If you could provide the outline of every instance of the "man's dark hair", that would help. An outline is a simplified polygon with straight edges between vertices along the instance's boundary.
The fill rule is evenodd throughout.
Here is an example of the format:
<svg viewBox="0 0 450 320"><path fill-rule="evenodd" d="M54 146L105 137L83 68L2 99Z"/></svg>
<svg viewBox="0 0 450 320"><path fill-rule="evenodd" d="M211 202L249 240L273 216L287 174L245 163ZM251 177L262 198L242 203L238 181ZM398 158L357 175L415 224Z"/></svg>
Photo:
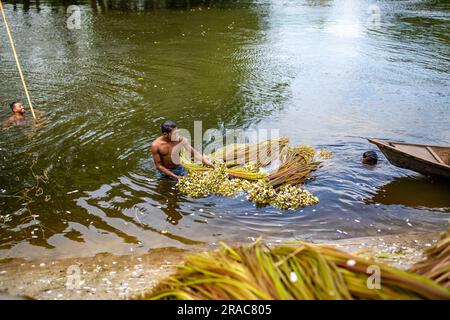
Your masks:
<svg viewBox="0 0 450 320"><path fill-rule="evenodd" d="M15 104L19 103L19 101L13 101L10 105L11 112L12 111L14 111Z"/></svg>
<svg viewBox="0 0 450 320"><path fill-rule="evenodd" d="M374 151L367 151L365 152L364 152L362 161L364 162L362 163L373 165L377 164L378 160L378 156L376 152Z"/></svg>
<svg viewBox="0 0 450 320"><path fill-rule="evenodd" d="M168 133L172 131L173 129L177 127L175 123L174 122L170 120L166 120L167 121L163 121L165 122L161 124L161 131L164 133Z"/></svg>

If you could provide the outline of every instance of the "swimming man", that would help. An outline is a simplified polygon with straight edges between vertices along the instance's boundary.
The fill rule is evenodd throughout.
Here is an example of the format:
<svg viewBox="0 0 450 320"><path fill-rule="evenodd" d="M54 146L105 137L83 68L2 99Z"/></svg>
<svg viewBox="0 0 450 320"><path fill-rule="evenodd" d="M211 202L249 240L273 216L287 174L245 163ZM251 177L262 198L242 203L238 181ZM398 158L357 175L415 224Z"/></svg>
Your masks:
<svg viewBox="0 0 450 320"><path fill-rule="evenodd" d="M12 115L5 121L3 123L4 126L19 125L24 123L26 119L25 114L25 109L22 102L15 101L10 104L11 112L12 110Z"/></svg>

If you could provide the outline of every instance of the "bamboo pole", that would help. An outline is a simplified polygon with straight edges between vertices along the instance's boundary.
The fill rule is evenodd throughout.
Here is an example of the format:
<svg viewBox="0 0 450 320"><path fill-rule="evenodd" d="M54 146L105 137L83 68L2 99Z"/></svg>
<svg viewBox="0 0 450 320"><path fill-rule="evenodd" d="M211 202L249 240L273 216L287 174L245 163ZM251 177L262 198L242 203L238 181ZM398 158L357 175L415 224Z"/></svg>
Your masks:
<svg viewBox="0 0 450 320"><path fill-rule="evenodd" d="M14 43L9 27L6 17L6 15L3 6L2 1L0 0L0 8L5 25L6 30L8 35L10 44L14 55L17 67L22 83L28 102L29 105L34 119L36 119L36 117L32 104L31 99L29 94L24 76L22 70L18 57L15 47Z"/></svg>

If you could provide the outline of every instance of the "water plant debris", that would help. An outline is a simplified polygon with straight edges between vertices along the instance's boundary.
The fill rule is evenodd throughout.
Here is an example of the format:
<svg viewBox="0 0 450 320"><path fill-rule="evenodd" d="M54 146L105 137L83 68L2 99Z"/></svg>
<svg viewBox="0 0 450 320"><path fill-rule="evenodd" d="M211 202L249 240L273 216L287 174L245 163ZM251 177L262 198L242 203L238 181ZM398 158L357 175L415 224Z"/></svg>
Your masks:
<svg viewBox="0 0 450 320"><path fill-rule="evenodd" d="M208 155L216 165L215 170L191 161L185 154L181 155L182 164L186 167L189 173L186 177L181 178L177 185L180 191L194 198L199 198L216 195L231 197L246 193L248 200L254 202L259 206L270 205L282 209L294 210L299 208L317 204L319 200L303 187L302 183L309 178L311 173L317 169L323 160L331 159L331 152L324 150L317 152L313 147L306 145L301 145L294 147L289 147L287 137L282 137L252 144L231 144ZM273 167L270 171L267 167Z"/></svg>

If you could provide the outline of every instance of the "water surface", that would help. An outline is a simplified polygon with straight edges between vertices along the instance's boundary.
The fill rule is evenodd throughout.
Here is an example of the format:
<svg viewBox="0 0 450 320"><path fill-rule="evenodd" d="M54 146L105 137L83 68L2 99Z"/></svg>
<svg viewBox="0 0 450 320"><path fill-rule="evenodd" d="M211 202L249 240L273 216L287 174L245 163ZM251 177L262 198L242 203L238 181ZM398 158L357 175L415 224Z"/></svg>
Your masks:
<svg viewBox="0 0 450 320"><path fill-rule="evenodd" d="M68 2L49 1L6 3L6 11L35 105L50 122L42 128L14 128L0 131L0 215L11 219L0 225L0 257L85 256L100 252L129 253L167 246L186 247L202 243L215 244L221 241L249 241L261 235L269 241L296 239L316 240L410 232L444 230L450 217L450 186L447 182L423 177L413 172L393 167L383 156L375 168L359 163L362 152L376 147L365 141L367 136L421 143L450 145L449 69L450 63L450 7L443 1L377 1L381 24L371 24L371 1L352 0L318 1L213 1L203 5L192 1L78 1L82 19L81 30L69 30L66 23ZM215 197L196 200L180 194L172 181L158 179L149 153L151 141L159 135L159 124L167 118L192 131L194 121L202 121L203 128L238 129L276 128L294 144L303 143L331 150L335 157L317 171L314 179L305 186L321 199L319 205L287 213L271 207L256 208L242 196L234 199ZM0 83L1 119L8 116L7 104L14 98L24 98L5 32L0 30Z"/></svg>

